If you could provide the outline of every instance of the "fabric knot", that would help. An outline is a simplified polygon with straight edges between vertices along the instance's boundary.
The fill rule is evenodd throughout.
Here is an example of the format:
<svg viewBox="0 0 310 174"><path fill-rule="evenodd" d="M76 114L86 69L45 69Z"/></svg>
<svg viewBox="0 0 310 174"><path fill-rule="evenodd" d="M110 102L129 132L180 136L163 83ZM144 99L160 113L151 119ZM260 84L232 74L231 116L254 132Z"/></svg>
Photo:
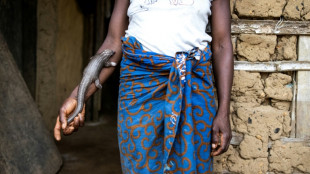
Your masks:
<svg viewBox="0 0 310 174"><path fill-rule="evenodd" d="M133 37L123 38L123 58L121 64L118 122L119 146L123 173L142 173L146 174L157 173L210 173L212 164L211 155L210 136L212 121L215 114L215 104L212 79L210 58L211 54L209 47L202 51L197 48L187 51L179 52L173 57L152 52L146 52L140 43Z"/></svg>

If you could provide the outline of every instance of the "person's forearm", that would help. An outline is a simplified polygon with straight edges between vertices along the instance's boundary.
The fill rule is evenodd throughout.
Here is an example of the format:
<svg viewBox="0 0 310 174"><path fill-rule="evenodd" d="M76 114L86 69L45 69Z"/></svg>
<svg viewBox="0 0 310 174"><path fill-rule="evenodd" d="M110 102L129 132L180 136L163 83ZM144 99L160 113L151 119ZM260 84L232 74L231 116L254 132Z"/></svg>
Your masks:
<svg viewBox="0 0 310 174"><path fill-rule="evenodd" d="M224 113L222 114L227 115L229 111L230 105L229 107L230 100L231 90L233 78L233 57L232 53L231 32L231 19L229 1L227 0L212 0L212 19L211 23L212 29L212 42L213 62L215 81L217 90L218 98L218 112Z"/></svg>
<svg viewBox="0 0 310 174"><path fill-rule="evenodd" d="M104 83L113 72L115 69L115 67L110 67L102 69L102 71L101 71L99 76L99 80L101 84ZM85 97L85 101L87 101L90 96L94 94L97 90L98 89L93 82L89 87L86 93ZM77 99L77 95L78 89L79 86L76 86L74 90L72 92L70 96L70 97L75 98Z"/></svg>
<svg viewBox="0 0 310 174"><path fill-rule="evenodd" d="M125 30L126 30L128 26L128 22L127 11L129 4L129 0L115 0L115 2L113 12L110 20L108 32L107 36L104 41L100 48L98 49L97 53L99 53L106 49L110 49L114 51L115 51L115 53L110 59L111 62L119 63L121 59L122 55L121 44L121 37L125 35ZM99 76L99 80L101 84L105 82L115 69L115 67L107 67L102 69ZM85 100L87 100L91 95L95 93L97 89L94 83L92 84L91 84L86 93ZM77 98L78 86L72 91L70 97Z"/></svg>
<svg viewBox="0 0 310 174"><path fill-rule="evenodd" d="M230 105L229 106L230 101L231 89L233 78L233 62L232 49L232 45L229 37L229 40L223 41L222 43L218 43L218 45L213 45L213 63L215 79L216 89L217 87L218 105L218 109L221 113L223 111L228 113L229 109Z"/></svg>
<svg viewBox="0 0 310 174"><path fill-rule="evenodd" d="M106 49L110 49L114 51L115 51L115 53L110 59L111 62L114 62L118 64L120 62L122 55L121 47L121 43L120 39L118 39L115 41L109 38L106 38L105 42L102 45L98 50L97 53L99 53ZM99 76L99 80L101 84L105 82L114 71L115 69L115 67L106 67L102 69ZM88 89L85 96L85 101L92 95L97 91L97 88L93 82ZM72 91L70 97L77 98L78 86Z"/></svg>

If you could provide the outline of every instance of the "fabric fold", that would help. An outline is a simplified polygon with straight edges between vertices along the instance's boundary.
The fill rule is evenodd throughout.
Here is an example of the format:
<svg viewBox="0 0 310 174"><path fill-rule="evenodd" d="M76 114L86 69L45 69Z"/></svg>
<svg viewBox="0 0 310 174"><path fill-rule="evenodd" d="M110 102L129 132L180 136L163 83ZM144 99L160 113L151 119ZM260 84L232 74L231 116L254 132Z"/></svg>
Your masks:
<svg viewBox="0 0 310 174"><path fill-rule="evenodd" d="M133 37L122 38L123 44L123 58L121 64L121 70L119 96L118 127L119 146L123 173L194 173L212 173L212 159L210 155L211 149L210 145L211 137L211 125L216 112L212 79L211 51L208 46L203 52L197 48L187 51L179 52L173 57L162 55L157 53L144 51L142 45Z"/></svg>

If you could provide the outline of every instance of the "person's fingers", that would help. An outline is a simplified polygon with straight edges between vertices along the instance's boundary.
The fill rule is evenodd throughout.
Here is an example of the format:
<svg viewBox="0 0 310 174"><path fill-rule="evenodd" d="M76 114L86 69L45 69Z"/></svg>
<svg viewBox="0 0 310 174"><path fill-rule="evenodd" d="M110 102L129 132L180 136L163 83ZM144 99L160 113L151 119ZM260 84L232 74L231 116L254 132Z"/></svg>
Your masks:
<svg viewBox="0 0 310 174"><path fill-rule="evenodd" d="M56 120L56 123L54 129L54 138L58 141L62 140L61 139L61 124L59 120L59 115Z"/></svg>
<svg viewBox="0 0 310 174"><path fill-rule="evenodd" d="M84 126L84 122L85 118L82 114L78 114L79 122L79 126L82 127Z"/></svg>
<svg viewBox="0 0 310 174"><path fill-rule="evenodd" d="M223 151L224 150L222 146L220 145L216 150L211 153L212 156L216 156L220 155Z"/></svg>
<svg viewBox="0 0 310 174"><path fill-rule="evenodd" d="M74 126L74 122L70 122L72 123L69 123L65 129L63 129L63 134L66 135L71 135L74 131L75 130Z"/></svg>
<svg viewBox="0 0 310 174"><path fill-rule="evenodd" d="M216 148L212 148L213 151L211 153L212 156L216 156L218 155L224 150L223 143L222 141L220 142L219 143L219 138L222 140L222 135L223 134L218 133L216 137L217 137L217 141L216 141L212 142L212 146ZM216 145L214 145L215 143L216 142Z"/></svg>
<svg viewBox="0 0 310 174"><path fill-rule="evenodd" d="M217 127L213 127L212 130L212 150L214 150L218 147L219 139L219 129Z"/></svg>
<svg viewBox="0 0 310 174"><path fill-rule="evenodd" d="M221 141L221 147L222 151L220 151L219 155L227 151L229 144L229 136L226 134L222 134L220 135Z"/></svg>
<svg viewBox="0 0 310 174"><path fill-rule="evenodd" d="M63 134L67 136L67 135L71 135L73 133L74 129L74 127L72 126L68 126L63 130Z"/></svg>
<svg viewBox="0 0 310 174"><path fill-rule="evenodd" d="M212 156L216 156L220 155L228 150L230 143L231 136L228 136L230 135L220 133L220 137L221 141L220 145L217 150L212 152Z"/></svg>
<svg viewBox="0 0 310 174"><path fill-rule="evenodd" d="M230 145L231 137L231 135L229 134L223 134L222 136L222 140L221 140L223 143L224 150L223 153L227 151Z"/></svg>
<svg viewBox="0 0 310 174"><path fill-rule="evenodd" d="M76 108L77 102L76 100L72 98L68 98L64 103L60 109L59 114L58 123L56 123L54 133L55 138L60 140L61 136L61 128L62 130L64 135L71 135L73 132L78 130L79 126L84 124L85 106L85 104L82 111L79 115L79 116L74 118L73 122L72 122L68 124L67 119L69 116L74 110Z"/></svg>
<svg viewBox="0 0 310 174"><path fill-rule="evenodd" d="M74 132L75 131L77 131L79 127L79 117L75 117L73 121Z"/></svg>
<svg viewBox="0 0 310 174"><path fill-rule="evenodd" d="M59 113L60 117L60 120L62 124L62 129L64 130L67 126L67 118L70 113L73 112L76 106L76 102L77 103L75 99L69 99L65 101L65 102L60 109Z"/></svg>

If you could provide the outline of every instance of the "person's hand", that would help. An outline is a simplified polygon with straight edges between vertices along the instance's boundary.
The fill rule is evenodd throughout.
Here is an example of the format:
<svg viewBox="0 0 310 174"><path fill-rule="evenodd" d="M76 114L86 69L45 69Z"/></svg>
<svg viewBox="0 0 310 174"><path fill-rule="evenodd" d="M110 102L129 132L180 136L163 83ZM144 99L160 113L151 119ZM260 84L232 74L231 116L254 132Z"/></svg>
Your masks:
<svg viewBox="0 0 310 174"><path fill-rule="evenodd" d="M74 98L69 97L69 98L66 99L63 104L59 111L59 115L57 117L56 123L54 129L54 136L57 141L60 141L61 139L61 128L62 130L64 135L69 135L78 130L78 128L83 126L84 125L85 113L85 104L82 111L76 118L75 116L74 120L68 126L67 124L67 120L72 111L73 112L77 105L77 100Z"/></svg>
<svg viewBox="0 0 310 174"><path fill-rule="evenodd" d="M213 156L217 156L227 151L229 147L232 136L229 117L229 111L228 113L219 111L214 119L212 126L212 150L211 155Z"/></svg>

